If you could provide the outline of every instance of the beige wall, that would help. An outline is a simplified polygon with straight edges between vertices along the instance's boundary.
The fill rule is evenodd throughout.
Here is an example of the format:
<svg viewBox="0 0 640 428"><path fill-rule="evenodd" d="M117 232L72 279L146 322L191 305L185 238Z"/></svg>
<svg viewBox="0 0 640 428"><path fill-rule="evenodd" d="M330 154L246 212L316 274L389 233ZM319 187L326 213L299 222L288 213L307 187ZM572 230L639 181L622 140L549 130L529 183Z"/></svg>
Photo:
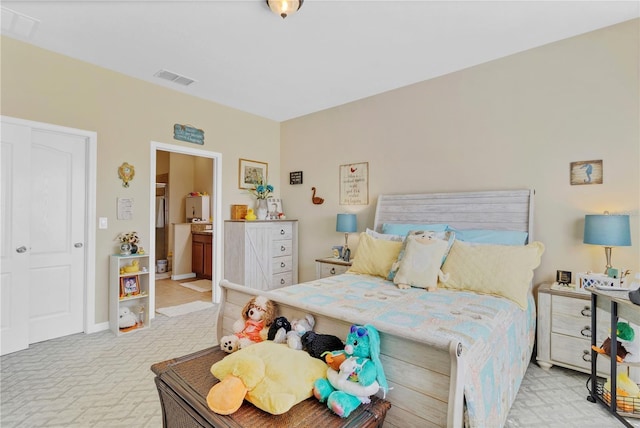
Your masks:
<svg viewBox="0 0 640 428"><path fill-rule="evenodd" d="M510 188L536 188L535 237L548 246L535 281L552 280L556 269L579 271L601 269L604 261L603 249L581 244L584 213L632 211L633 247L614 249L614 264L640 271L640 244L638 217L640 203L639 86L638 79L639 19L396 90L280 124L269 120L154 85L3 37L1 69L3 115L98 132L97 217L109 217L109 230L96 230L96 323L105 322L108 317L108 255L115 250L114 237L121 231L138 230L144 245L148 243L149 219L149 152L150 140L192 147L171 137L174 123L190 124L205 130L205 145L196 148L222 153L222 214L228 219L230 204L254 204L248 195L237 188L238 157L269 162L270 181L283 200L287 217L300 219L300 280L314 278L314 258L327 255L331 246L342 243L343 235L335 232L335 214L350 209L358 213L359 230L372 226L377 194L386 193L476 190ZM338 205L338 165L365 161L370 163L369 206L343 207ZM604 185L569 186L569 162L594 159L604 160ZM116 221L115 212L116 197L134 197L135 208L133 221ZM115 170L124 160L136 166L136 177L128 189L123 188ZM288 185L288 172L304 170L304 185ZM324 205L311 204L311 186L316 186Z"/></svg>
<svg viewBox="0 0 640 428"><path fill-rule="evenodd" d="M26 44L7 37L2 37L1 66L1 110L3 115L87 130L96 131L98 140L97 203L96 216L109 218L109 229L96 231L95 323L108 321L108 255L116 250L114 238L119 232L134 230L140 232L143 248L149 244L149 203L155 192L149 189L150 142L154 141L222 153L222 214L229 219L231 204L252 203L250 196L238 188L238 158L248 158L268 162L272 171L280 171L280 127L279 123L174 91ZM201 146L173 140L173 127L175 123L190 124L205 131L205 145ZM134 197L134 219L130 221L116 221L116 197ZM125 161L135 166L136 175L129 188L123 188L117 174L117 167ZM274 174L270 181L279 189L278 175Z"/></svg>
<svg viewBox="0 0 640 428"><path fill-rule="evenodd" d="M372 226L377 195L383 193L428 192L531 188L536 189L534 225L535 238L547 246L535 282L554 280L556 268L575 272L604 269L604 249L581 243L585 213L618 212L634 212L631 218L633 246L613 249L614 265L640 271L640 243L638 213L640 202L639 72L639 19L598 31L548 45L410 86L282 123L281 152L281 192L288 217L300 219L300 280L314 278L314 258L329 255L330 246L343 243L343 235L335 232L335 215L346 210L357 212L359 232ZM340 207L338 199L338 165L355 162L370 162L369 206ZM604 164L604 185L569 186L569 162L602 159ZM288 185L288 172L304 171L304 185ZM312 205L311 186L316 186L325 204Z"/></svg>

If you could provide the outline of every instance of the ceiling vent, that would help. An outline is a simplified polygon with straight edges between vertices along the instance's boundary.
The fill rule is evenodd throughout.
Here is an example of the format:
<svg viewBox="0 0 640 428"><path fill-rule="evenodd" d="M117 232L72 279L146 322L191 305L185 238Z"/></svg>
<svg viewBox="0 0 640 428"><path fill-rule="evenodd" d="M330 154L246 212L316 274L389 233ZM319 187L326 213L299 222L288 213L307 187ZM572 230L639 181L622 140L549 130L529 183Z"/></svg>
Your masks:
<svg viewBox="0 0 640 428"><path fill-rule="evenodd" d="M155 76L184 86L188 86L195 82L195 80L178 74L167 70L160 70L153 75Z"/></svg>
<svg viewBox="0 0 640 428"><path fill-rule="evenodd" d="M35 34L41 20L39 20L18 12L5 7L1 7L1 24L2 32L10 36L12 36L27 40L31 40Z"/></svg>

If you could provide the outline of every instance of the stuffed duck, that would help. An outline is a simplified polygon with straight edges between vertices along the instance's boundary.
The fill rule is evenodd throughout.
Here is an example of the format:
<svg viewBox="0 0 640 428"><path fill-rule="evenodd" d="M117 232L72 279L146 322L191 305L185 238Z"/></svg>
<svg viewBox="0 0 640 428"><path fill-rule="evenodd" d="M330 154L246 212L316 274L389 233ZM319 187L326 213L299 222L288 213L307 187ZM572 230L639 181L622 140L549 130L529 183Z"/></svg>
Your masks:
<svg viewBox="0 0 640 428"><path fill-rule="evenodd" d="M315 382L313 392L315 397L321 402L326 402L328 407L335 413L344 418L348 417L360 404L370 402L370 396L376 394L381 388L386 395L388 387L382 365L379 358L380 348L380 341L378 331L371 325L353 325L350 330L344 350L344 360L334 353L329 354L331 361L342 360L337 370L329 366L327 370L327 379L319 379Z"/></svg>

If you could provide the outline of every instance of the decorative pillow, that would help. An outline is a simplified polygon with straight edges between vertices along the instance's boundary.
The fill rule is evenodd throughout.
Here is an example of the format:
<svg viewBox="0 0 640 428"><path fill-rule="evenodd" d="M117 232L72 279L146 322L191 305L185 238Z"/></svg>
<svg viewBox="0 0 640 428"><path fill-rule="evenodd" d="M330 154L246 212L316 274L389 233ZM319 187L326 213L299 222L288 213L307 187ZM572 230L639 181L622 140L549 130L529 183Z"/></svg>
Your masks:
<svg viewBox="0 0 640 428"><path fill-rule="evenodd" d="M393 279L394 284L400 284L415 287L433 289L437 288L438 276L442 262L443 257L448 247L448 242L440 239L430 239L422 237L418 235L412 235L406 237L406 246L396 274Z"/></svg>
<svg viewBox="0 0 640 428"><path fill-rule="evenodd" d="M380 239L385 240L402 242L405 238L405 236L403 235L385 234L377 232L371 229L367 228L366 230L366 234L376 239Z"/></svg>
<svg viewBox="0 0 640 428"><path fill-rule="evenodd" d="M515 231L493 230L473 229L475 230L461 230L450 228L447 230L453 230L456 234L456 239L467 242L506 245L523 245L526 243L528 236L528 232Z"/></svg>
<svg viewBox="0 0 640 428"><path fill-rule="evenodd" d="M544 245L538 241L524 246L496 245L475 245L456 240L442 268L444 273L449 275L448 280L440 284L444 288L463 290L505 297L515 302L523 309L527 309L527 298L534 269L539 266L544 249Z"/></svg>
<svg viewBox="0 0 640 428"><path fill-rule="evenodd" d="M367 274L386 278L392 265L397 258L399 252L403 242L383 240L373 238L365 233L361 233L359 242L351 268L346 272L353 273Z"/></svg>
<svg viewBox="0 0 640 428"><path fill-rule="evenodd" d="M446 249L442 257L439 268L444 263L452 245L455 240L455 232L449 231L442 232L419 230L414 230L407 233L407 237L404 241L399 253L396 261L393 263L391 268L386 277L388 281L394 281L394 278L399 268L405 252L408 237L429 234L433 238L446 241L447 245Z"/></svg>
<svg viewBox="0 0 640 428"><path fill-rule="evenodd" d="M382 233L387 234L391 234L404 236L411 231L416 230L426 230L439 232L443 232L447 230L448 226L447 224L402 224L384 223L382 227Z"/></svg>
<svg viewBox="0 0 640 428"><path fill-rule="evenodd" d="M312 396L314 382L318 379L326 377L327 369L326 363L319 359L311 357L308 353L289 348L287 344L281 344L270 341L264 341L239 350L229 355L212 365L211 372L214 376L222 381L218 385L222 383L227 379L235 379L236 383L242 383L246 389L246 394L243 398L263 410L272 414L283 414L296 404ZM224 401L226 397L221 397L217 402Z"/></svg>

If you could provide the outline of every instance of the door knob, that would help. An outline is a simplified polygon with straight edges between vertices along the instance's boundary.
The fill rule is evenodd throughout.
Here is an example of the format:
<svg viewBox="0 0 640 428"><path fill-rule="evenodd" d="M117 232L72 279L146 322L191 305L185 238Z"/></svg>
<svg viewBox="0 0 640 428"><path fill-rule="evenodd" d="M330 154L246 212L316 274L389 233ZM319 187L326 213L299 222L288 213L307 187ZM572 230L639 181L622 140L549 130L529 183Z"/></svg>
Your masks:
<svg viewBox="0 0 640 428"><path fill-rule="evenodd" d="M79 242L77 243L75 243L74 246L76 248L81 248L83 247L83 243Z"/></svg>
<svg viewBox="0 0 640 428"><path fill-rule="evenodd" d="M24 246L20 246L22 247L19 247L15 250L19 253L23 253L27 251L27 248Z"/></svg>

